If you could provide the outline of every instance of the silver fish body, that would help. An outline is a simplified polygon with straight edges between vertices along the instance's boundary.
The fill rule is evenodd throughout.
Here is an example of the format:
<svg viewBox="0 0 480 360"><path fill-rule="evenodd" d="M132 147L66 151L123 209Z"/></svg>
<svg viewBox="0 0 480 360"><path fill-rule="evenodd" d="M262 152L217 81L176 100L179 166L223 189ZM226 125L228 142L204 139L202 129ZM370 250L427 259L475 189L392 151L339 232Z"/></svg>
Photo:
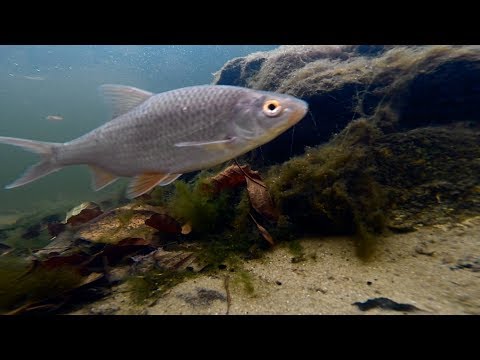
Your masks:
<svg viewBox="0 0 480 360"><path fill-rule="evenodd" d="M67 143L59 144L37 142L30 140L0 137L0 142L20 146L43 155L44 161L33 167L21 178L8 187L17 187L68 165L81 164L89 165L94 170L94 185L96 189L102 188L121 176L136 177L130 187L129 196L134 197L149 190L157 184L166 185L184 173L211 167L241 155L273 139L303 118L308 108L304 101L288 95L254 90L240 87L211 85L193 86L155 94L136 88L119 85L103 85L100 89L113 112L113 119L88 133Z"/></svg>

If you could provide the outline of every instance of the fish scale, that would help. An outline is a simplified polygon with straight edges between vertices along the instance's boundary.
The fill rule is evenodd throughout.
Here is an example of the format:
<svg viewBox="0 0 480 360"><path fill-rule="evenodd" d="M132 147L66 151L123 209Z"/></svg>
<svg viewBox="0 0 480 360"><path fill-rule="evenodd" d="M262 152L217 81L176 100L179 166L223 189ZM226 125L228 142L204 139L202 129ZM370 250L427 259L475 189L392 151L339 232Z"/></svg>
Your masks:
<svg viewBox="0 0 480 360"><path fill-rule="evenodd" d="M102 188L121 176L134 177L127 194L133 198L147 191L156 185L167 185L184 173L211 167L236 157L271 140L303 118L308 108L305 102L292 96L232 86L206 85L188 87L155 94L136 88L120 85L103 85L100 89L115 115L110 121L78 138L62 144L4 137L0 137L0 142L18 146L42 155L44 160L29 169L23 176L7 188L21 186L68 165L83 164L89 165L93 171L94 189Z"/></svg>

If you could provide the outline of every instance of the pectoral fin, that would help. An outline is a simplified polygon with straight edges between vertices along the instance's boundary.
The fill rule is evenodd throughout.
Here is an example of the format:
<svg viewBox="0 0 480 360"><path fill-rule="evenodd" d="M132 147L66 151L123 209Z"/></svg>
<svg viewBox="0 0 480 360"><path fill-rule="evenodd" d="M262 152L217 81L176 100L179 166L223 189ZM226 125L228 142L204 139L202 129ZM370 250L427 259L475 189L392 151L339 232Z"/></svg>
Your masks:
<svg viewBox="0 0 480 360"><path fill-rule="evenodd" d="M128 187L127 192L127 198L134 198L139 196L149 191L158 185L164 186L169 184L178 178L182 174L175 174L153 173L146 173L137 176L131 181Z"/></svg>
<svg viewBox="0 0 480 360"><path fill-rule="evenodd" d="M92 186L95 191L97 191L107 186L117 180L118 178L117 176L106 171L98 167L91 165L90 164L90 169L92 173Z"/></svg>
<svg viewBox="0 0 480 360"><path fill-rule="evenodd" d="M183 142L177 143L173 146L180 147L197 147L204 148L210 150L215 150L222 149L226 146L233 143L236 139L236 137L232 137L227 139L222 140L210 141L188 142Z"/></svg>

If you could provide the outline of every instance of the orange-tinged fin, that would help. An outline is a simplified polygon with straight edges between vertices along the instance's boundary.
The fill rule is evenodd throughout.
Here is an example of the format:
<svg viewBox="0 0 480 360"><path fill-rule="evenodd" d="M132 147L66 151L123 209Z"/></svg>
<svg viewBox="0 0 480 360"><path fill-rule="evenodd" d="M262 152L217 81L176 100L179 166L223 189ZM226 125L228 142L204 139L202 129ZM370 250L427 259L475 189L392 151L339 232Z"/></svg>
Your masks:
<svg viewBox="0 0 480 360"><path fill-rule="evenodd" d="M97 191L107 186L117 180L118 178L117 176L106 171L98 167L93 165L89 165L90 169L92 173L92 186L95 191Z"/></svg>
<svg viewBox="0 0 480 360"><path fill-rule="evenodd" d="M110 109L112 114L112 119L126 113L139 105L155 94L144 90L129 86L112 84L100 85L99 90L100 94L104 97L105 102Z"/></svg>
<svg viewBox="0 0 480 360"><path fill-rule="evenodd" d="M164 180L170 176L170 174L156 173L144 173L133 178L128 187L127 192L127 198L134 198L139 196L147 192L159 184Z"/></svg>
<svg viewBox="0 0 480 360"><path fill-rule="evenodd" d="M158 184L161 186L165 186L170 184L174 181L183 174L169 174Z"/></svg>

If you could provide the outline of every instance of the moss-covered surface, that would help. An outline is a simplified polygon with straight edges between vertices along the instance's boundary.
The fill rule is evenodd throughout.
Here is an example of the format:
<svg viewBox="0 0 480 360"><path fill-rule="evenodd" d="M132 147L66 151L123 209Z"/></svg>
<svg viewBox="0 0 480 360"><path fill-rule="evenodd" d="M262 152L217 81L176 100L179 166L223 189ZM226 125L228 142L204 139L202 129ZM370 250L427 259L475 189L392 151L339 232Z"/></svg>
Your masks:
<svg viewBox="0 0 480 360"><path fill-rule="evenodd" d="M68 267L64 267L56 269L49 269L39 268L31 269L32 264L25 260L15 257L7 256L9 257L0 257L0 313L6 313L22 306L52 299L76 287L81 282L82 277L75 269Z"/></svg>
<svg viewBox="0 0 480 360"><path fill-rule="evenodd" d="M325 142L345 128L350 121L362 118L375 118L378 127L387 133L434 125L441 125L463 121L479 125L480 111L477 105L480 101L480 92L477 85L480 81L480 46L461 46L435 45L431 46L283 46L273 51L257 53L228 62L216 73L214 84L238 85L256 89L275 91L294 95L308 102L310 112L300 123L271 142L244 156L254 169L288 160L293 155L303 154L305 146L315 146Z"/></svg>
<svg viewBox="0 0 480 360"><path fill-rule="evenodd" d="M194 276L194 274L190 272L186 272L168 271L155 269L141 275L131 276L127 281L132 300L138 304L144 304L147 302L151 302L160 297L173 287L188 278Z"/></svg>
<svg viewBox="0 0 480 360"><path fill-rule="evenodd" d="M388 193L388 208L391 209L390 224L395 227L405 227L441 223L479 214L480 210L480 131L459 126L455 127L420 128L403 133L388 134L378 139L373 148L373 156L376 160L375 178Z"/></svg>
<svg viewBox="0 0 480 360"><path fill-rule="evenodd" d="M348 129L333 141L316 149L309 149L304 156L295 158L280 166L271 168L266 181L275 202L291 222L291 230L299 236L315 234L356 234L359 238L359 249L362 256L367 254L372 238L369 234L382 232L385 226L385 207L387 199L384 191L374 179L374 160L370 155L369 149L371 145L380 134L378 129L365 120L359 120L351 124Z"/></svg>
<svg viewBox="0 0 480 360"><path fill-rule="evenodd" d="M298 236L337 234L353 234L357 236L359 255L368 256L374 248L375 237L388 227L395 229L441 222L455 217L460 218L480 213L480 199L478 188L480 181L480 132L461 127L451 128L423 128L395 134L383 134L373 121L362 119L353 122L340 134L328 143L315 148L307 149L305 155L294 158L283 164L271 168L266 179L273 198L290 223L290 230Z"/></svg>

